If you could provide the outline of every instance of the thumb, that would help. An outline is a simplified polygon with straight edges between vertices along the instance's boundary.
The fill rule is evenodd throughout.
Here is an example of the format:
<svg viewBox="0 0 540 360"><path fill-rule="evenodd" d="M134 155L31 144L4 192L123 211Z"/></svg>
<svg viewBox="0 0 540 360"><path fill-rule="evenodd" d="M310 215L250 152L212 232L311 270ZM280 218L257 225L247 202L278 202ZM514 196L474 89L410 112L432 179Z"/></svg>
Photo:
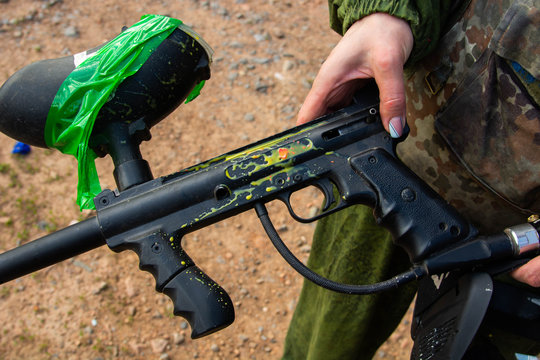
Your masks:
<svg viewBox="0 0 540 360"><path fill-rule="evenodd" d="M388 131L393 138L401 137L406 123L406 104L405 89L403 73L403 64L399 63L393 64L388 64L381 67L375 67L374 76L379 89L380 105L380 113L384 128Z"/></svg>
<svg viewBox="0 0 540 360"><path fill-rule="evenodd" d="M325 105L326 97L326 93L321 91L316 87L312 88L301 107L297 119L297 126L312 120L324 114L326 109Z"/></svg>

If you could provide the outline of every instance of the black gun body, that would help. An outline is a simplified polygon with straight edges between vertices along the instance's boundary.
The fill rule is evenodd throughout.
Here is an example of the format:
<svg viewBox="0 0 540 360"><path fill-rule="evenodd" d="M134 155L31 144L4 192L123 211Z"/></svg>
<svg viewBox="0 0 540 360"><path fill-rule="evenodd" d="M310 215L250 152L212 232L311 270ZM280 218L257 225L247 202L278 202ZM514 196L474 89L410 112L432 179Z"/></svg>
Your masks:
<svg viewBox="0 0 540 360"><path fill-rule="evenodd" d="M361 197L365 202L374 203L373 191L369 189L348 164L351 155L370 149L377 142L387 143L387 147L392 147L379 122L366 122L370 108L358 108L341 112L310 125L290 130L244 148L220 156L172 175L159 178L117 194L109 190L102 192L96 199L99 223L105 236L109 239L114 236L137 231L138 227L148 229L149 225L155 222L167 233L175 232L184 234L245 211L259 201L268 202L281 197L284 192L293 192L322 178L328 178L337 184L344 199ZM343 174L346 169L349 173L348 177ZM357 186L366 188L362 192ZM373 137L372 141L365 141Z"/></svg>
<svg viewBox="0 0 540 360"><path fill-rule="evenodd" d="M173 299L175 314L183 316L191 323L193 338L209 334L230 324L235 319L232 302L225 291L198 268L182 248L181 239L186 234L276 199L286 203L292 216L299 221L312 221L355 204L365 204L373 208L377 221L391 231L397 244L405 249L413 263L420 262L430 254L452 243L465 240L475 234L474 230L445 202L397 159L396 146L401 139L392 139L384 129L378 116L378 92L367 90L354 104L331 114L170 175L145 182L121 191L105 190L94 199L97 211L97 221L91 221L96 246L106 243L113 251L134 250L140 258L140 268L151 273L156 278L156 290L163 292ZM303 219L295 214L289 201L292 193L311 184L322 190L326 198L326 203L320 214L310 219ZM75 227L66 228L64 234L76 234ZM24 274L25 265L19 263L18 275ZM54 260L60 261L70 257L67 253ZM35 252L41 243L38 239L32 248ZM54 243L55 235L51 234L47 243ZM87 240L80 248L90 249ZM37 270L34 265L29 264L28 269ZM3 258L11 256L8 251Z"/></svg>

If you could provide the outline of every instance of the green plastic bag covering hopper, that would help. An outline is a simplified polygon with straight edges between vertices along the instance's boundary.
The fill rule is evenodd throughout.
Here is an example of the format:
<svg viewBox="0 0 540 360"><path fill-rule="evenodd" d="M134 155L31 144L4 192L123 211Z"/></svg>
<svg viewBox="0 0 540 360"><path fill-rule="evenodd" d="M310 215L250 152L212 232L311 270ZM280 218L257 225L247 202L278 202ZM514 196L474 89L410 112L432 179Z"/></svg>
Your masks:
<svg viewBox="0 0 540 360"><path fill-rule="evenodd" d="M94 163L95 157L110 154L115 166L114 176L120 191L152 179L152 175L148 163L141 157L139 146L142 141L150 139L150 128L167 116L184 101L188 102L197 96L205 80L209 79L212 50L196 33L179 20L164 16L146 15L139 22L124 30L114 39L96 48L71 56L33 63L16 72L0 89L0 131L22 142L35 146L56 148L77 158L79 179L77 201L81 208L94 208L93 199L101 190Z"/></svg>

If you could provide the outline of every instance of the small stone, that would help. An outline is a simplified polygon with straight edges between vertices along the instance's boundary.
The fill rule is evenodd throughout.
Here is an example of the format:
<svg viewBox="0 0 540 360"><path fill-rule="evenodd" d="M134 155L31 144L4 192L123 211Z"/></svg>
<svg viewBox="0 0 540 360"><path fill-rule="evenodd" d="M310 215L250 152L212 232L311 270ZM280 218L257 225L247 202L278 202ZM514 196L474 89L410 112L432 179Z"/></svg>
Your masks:
<svg viewBox="0 0 540 360"><path fill-rule="evenodd" d="M285 60L282 67L282 71L285 72L292 70L294 68L295 64L294 62L290 60Z"/></svg>
<svg viewBox="0 0 540 360"><path fill-rule="evenodd" d="M68 27L64 29L64 36L69 37L79 37L80 34L78 29L74 26L68 26Z"/></svg>
<svg viewBox="0 0 540 360"><path fill-rule="evenodd" d="M211 350L216 353L220 351L220 349L218 345L216 344L212 344L211 346Z"/></svg>
<svg viewBox="0 0 540 360"><path fill-rule="evenodd" d="M236 41L231 41L233 42L230 42L228 46L232 48L239 49L244 47L244 44L240 42Z"/></svg>
<svg viewBox="0 0 540 360"><path fill-rule="evenodd" d="M253 114L249 113L248 113L244 115L244 120L249 122L253 122L255 120L255 116Z"/></svg>
<svg viewBox="0 0 540 360"><path fill-rule="evenodd" d="M285 34L281 28L276 27L272 29L272 33L276 38L281 39L285 38Z"/></svg>
<svg viewBox="0 0 540 360"><path fill-rule="evenodd" d="M175 345L180 345L184 343L185 341L185 336L182 334L178 333L174 333L173 336L173 341Z"/></svg>
<svg viewBox="0 0 540 360"><path fill-rule="evenodd" d="M269 58L252 58L251 61L257 64L262 65L270 63L273 60Z"/></svg>
<svg viewBox="0 0 540 360"><path fill-rule="evenodd" d="M101 282L98 286L93 292L94 296L95 295L99 294L108 289L108 284L105 282Z"/></svg>
<svg viewBox="0 0 540 360"><path fill-rule="evenodd" d="M242 343L244 343L248 341L249 339L249 337L245 335L242 334L238 336L238 337Z"/></svg>
<svg viewBox="0 0 540 360"><path fill-rule="evenodd" d="M267 40L267 34L255 34L254 37L256 41L257 42L261 42Z"/></svg>
<svg viewBox="0 0 540 360"><path fill-rule="evenodd" d="M137 295L137 291L135 286L134 285L133 280L129 277L124 280L125 290L125 294L130 298L132 298L136 296Z"/></svg>
<svg viewBox="0 0 540 360"><path fill-rule="evenodd" d="M160 354L164 352L168 344L168 342L166 339L159 338L151 340L150 344L153 352L157 354Z"/></svg>

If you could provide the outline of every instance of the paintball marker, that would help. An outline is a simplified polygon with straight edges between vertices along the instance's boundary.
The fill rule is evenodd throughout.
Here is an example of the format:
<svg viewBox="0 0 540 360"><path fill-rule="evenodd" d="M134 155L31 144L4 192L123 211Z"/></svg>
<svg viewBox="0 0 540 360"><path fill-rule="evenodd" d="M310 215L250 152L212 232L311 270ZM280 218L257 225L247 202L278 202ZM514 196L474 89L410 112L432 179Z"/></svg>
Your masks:
<svg viewBox="0 0 540 360"><path fill-rule="evenodd" d="M141 269L150 272L155 278L157 290L172 298L175 314L186 318L191 326L193 338L202 337L230 325L234 319L233 304L226 291L201 270L182 248L182 237L189 233L254 208L266 231L278 250L293 267L310 280L329 289L351 294L369 294L396 287L414 280L421 280L413 327L416 358L429 358L426 354L451 354L450 358L461 358L490 305L498 302L491 275L513 269L538 251L538 221L514 227L493 236L483 236L398 159L395 146L405 138L393 139L384 130L379 117L377 87L372 83L355 95L353 104L333 113L169 175L153 179L149 165L141 156L138 145L149 138L149 130L184 100L197 84L209 77L211 56L206 45L184 28L176 28L155 50L137 73L123 81L97 115L88 146L101 156L112 155L118 190L104 190L94 198L96 216L6 252L0 255L0 284L106 244L114 251L133 250L139 257ZM295 221L311 222L355 204L364 204L373 208L377 222L391 232L395 242L408 253L412 265L410 270L381 283L366 285L339 284L315 274L294 257L279 238L265 209L265 204L276 199L284 202ZM1 130L28 143L43 146L44 121L56 90L73 69L70 57L32 65L12 77L0 91ZM326 198L321 212L310 218L299 217L291 204L292 194L308 186L318 187ZM41 92L42 107L28 108L24 102L29 97L21 91L34 80L32 72L42 72L43 67L56 70L48 72L50 78L42 78L52 93ZM538 326L540 307L531 306L522 322L523 329ZM177 50L189 43L192 47L191 55L178 56ZM134 93L158 103L157 107L146 107ZM447 327L444 334L438 333L442 323ZM463 290L459 294L451 290L458 286ZM433 281L432 277L443 278L442 282ZM455 302L465 306L446 306Z"/></svg>

